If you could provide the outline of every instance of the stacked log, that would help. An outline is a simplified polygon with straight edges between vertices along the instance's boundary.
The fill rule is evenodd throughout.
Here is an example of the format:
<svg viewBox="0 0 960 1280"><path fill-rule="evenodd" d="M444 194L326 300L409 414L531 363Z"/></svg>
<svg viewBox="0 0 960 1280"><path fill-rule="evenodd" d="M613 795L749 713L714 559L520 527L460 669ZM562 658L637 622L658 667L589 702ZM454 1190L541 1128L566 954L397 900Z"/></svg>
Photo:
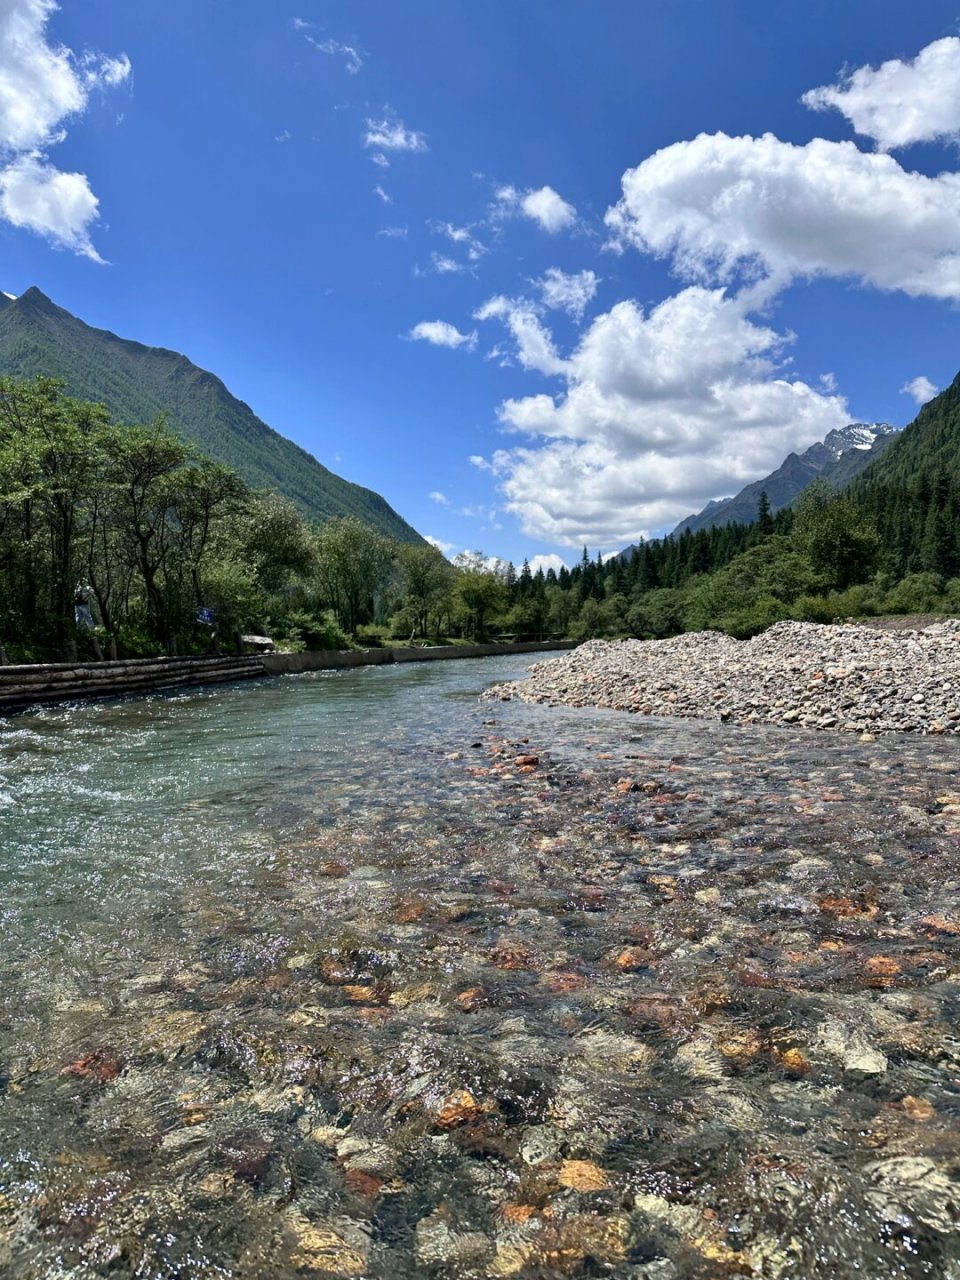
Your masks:
<svg viewBox="0 0 960 1280"><path fill-rule="evenodd" d="M167 657L84 663L25 664L0 666L0 715L37 705L95 697L113 697L178 687L256 678L267 674L260 655L229 656Z"/></svg>

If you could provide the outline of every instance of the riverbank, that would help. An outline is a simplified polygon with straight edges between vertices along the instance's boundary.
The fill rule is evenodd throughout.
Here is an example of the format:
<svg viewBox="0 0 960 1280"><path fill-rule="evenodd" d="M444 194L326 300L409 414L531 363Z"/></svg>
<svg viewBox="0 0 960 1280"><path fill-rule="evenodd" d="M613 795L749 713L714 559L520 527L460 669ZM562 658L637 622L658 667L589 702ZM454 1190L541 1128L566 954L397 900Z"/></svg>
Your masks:
<svg viewBox="0 0 960 1280"><path fill-rule="evenodd" d="M573 641L419 647L411 646L357 650L222 656L165 657L86 663L23 664L0 666L0 715L21 711L29 707L69 701L138 695L167 689L258 678L263 676L396 663L422 662L554 651L574 647Z"/></svg>
<svg viewBox="0 0 960 1280"><path fill-rule="evenodd" d="M660 641L588 641L568 655L532 666L529 678L488 689L483 698L618 709L642 714L728 721L742 725L772 723L856 733L867 738L890 731L947 734L960 733L960 619L947 619L914 631L887 629L866 625L784 622L745 642L714 632L691 633Z"/></svg>

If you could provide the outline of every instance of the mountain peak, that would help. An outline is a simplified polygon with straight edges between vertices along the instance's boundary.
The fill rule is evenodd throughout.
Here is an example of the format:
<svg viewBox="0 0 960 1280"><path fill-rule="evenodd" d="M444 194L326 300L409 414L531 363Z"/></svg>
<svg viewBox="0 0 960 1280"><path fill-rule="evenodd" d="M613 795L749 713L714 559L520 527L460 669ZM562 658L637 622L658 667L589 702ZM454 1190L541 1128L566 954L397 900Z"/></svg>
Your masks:
<svg viewBox="0 0 960 1280"><path fill-rule="evenodd" d="M851 423L829 432L824 441L814 443L802 453L790 453L776 470L763 479L747 485L733 498L712 501L700 512L682 521L673 531L674 535L732 523L752 523L757 517L760 493L766 492L772 513L790 505L802 490L819 476L835 489L844 487L875 458L897 433L898 429L887 423Z"/></svg>
<svg viewBox="0 0 960 1280"><path fill-rule="evenodd" d="M896 432L897 428L888 423L851 423L844 427L832 430L821 443L838 457L849 449L869 450L878 438Z"/></svg>

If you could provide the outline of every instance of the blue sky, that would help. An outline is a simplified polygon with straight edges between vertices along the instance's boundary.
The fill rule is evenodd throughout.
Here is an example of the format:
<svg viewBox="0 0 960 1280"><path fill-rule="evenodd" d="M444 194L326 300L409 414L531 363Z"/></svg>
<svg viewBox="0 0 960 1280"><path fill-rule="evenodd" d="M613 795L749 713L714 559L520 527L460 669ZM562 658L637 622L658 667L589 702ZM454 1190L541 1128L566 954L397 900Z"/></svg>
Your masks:
<svg viewBox="0 0 960 1280"><path fill-rule="evenodd" d="M0 287L16 295L33 283L89 323L181 352L218 375L265 420L345 477L378 490L416 527L452 553L470 547L515 560L560 556L572 564L584 543L606 552L669 527L711 498L732 492L847 420L909 422L920 403L960 369L956 303L960 296L960 22L955 6L930 0L767 4L709 0L404 0L271 0L0 0L0 231Z"/></svg>

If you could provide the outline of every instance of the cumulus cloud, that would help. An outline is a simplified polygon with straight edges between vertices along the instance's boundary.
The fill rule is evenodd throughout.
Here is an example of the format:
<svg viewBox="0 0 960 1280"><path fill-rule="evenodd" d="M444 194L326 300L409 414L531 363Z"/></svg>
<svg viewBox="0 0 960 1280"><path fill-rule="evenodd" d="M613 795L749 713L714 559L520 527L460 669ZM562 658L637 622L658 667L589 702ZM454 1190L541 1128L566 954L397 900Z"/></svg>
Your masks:
<svg viewBox="0 0 960 1280"><path fill-rule="evenodd" d="M634 301L622 301L593 320L570 357L561 363L567 386L560 396L540 394L505 401L499 409L500 422L508 431L531 436L532 443L497 451L487 465L496 472L509 509L518 516L526 533L567 546L621 546L671 525L718 493L734 491L774 469L791 450L801 449L850 420L845 401L782 375L781 364L787 338L750 320L748 299L693 285L646 312ZM506 300L493 299L489 305L499 311Z"/></svg>
<svg viewBox="0 0 960 1280"><path fill-rule="evenodd" d="M534 304L524 298L512 299L498 294L485 302L474 314L474 318L481 321L501 319L517 343L517 358L524 368L537 371L548 376L565 373L568 365L558 354L551 334L543 324L539 312Z"/></svg>
<svg viewBox="0 0 960 1280"><path fill-rule="evenodd" d="M454 548L456 543L446 542L430 535L424 535L425 541L438 550L446 557Z"/></svg>
<svg viewBox="0 0 960 1280"><path fill-rule="evenodd" d="M389 205L393 203L393 199L379 183L373 188L373 192L381 199L383 203Z"/></svg>
<svg viewBox="0 0 960 1280"><path fill-rule="evenodd" d="M720 133L670 145L623 174L623 198L605 214L616 248L632 245L646 252L672 257L676 271L690 279L728 281L738 273L768 278L775 288L802 276L855 277L878 288L937 298L960 299L960 175L946 172L933 179L904 169L889 155L862 152L851 142L836 143L817 138L803 146L783 142L772 135L733 137Z"/></svg>
<svg viewBox="0 0 960 1280"><path fill-rule="evenodd" d="M883 151L926 141L957 138L960 134L960 39L953 36L938 40L925 47L913 61L888 60L878 68L863 66L843 76L837 85L818 87L803 95L803 103L816 110L837 109L848 119L858 134L872 138Z"/></svg>
<svg viewBox="0 0 960 1280"><path fill-rule="evenodd" d="M529 566L531 573L535 574L542 570L545 575L552 568L555 573L559 573L560 569L568 567L560 556L555 554L543 554L532 557L529 561Z"/></svg>
<svg viewBox="0 0 960 1280"><path fill-rule="evenodd" d="M566 273L555 267L550 267L540 280L536 282L544 305L551 309L562 309L579 322L587 305L595 296L600 278L591 270L584 270L577 273Z"/></svg>
<svg viewBox="0 0 960 1280"><path fill-rule="evenodd" d="M577 217L576 208L567 202L550 186L520 192L514 186L503 186L496 193L495 215L501 217L520 215L536 222L551 235L576 225Z"/></svg>
<svg viewBox="0 0 960 1280"><path fill-rule="evenodd" d="M376 233L378 237L394 239L407 239L408 233L408 228L405 224L401 225L386 226L379 229Z"/></svg>
<svg viewBox="0 0 960 1280"><path fill-rule="evenodd" d="M90 229L97 217L98 202L84 173L62 173L51 164L46 153L64 139L64 122L84 110L93 92L114 88L130 77L131 65L125 55L114 58L88 52L79 57L70 50L47 42L46 25L57 6L54 0L1 0L0 11L0 215L14 226L38 233L56 245L70 249L95 261L101 261L90 239Z"/></svg>
<svg viewBox="0 0 960 1280"><path fill-rule="evenodd" d="M439 491L433 491L428 495L430 500L440 505L445 506L449 504L449 500L446 495Z"/></svg>
<svg viewBox="0 0 960 1280"><path fill-rule="evenodd" d="M365 126L364 145L368 147L377 148L380 158L374 157L374 162L379 164L387 157L382 156L382 151L423 152L428 150L425 133L409 129L398 119L386 116L379 119L367 119Z"/></svg>
<svg viewBox="0 0 960 1280"><path fill-rule="evenodd" d="M0 172L0 217L16 227L30 230L44 236L56 244L72 250L97 262L103 262L90 240L88 229L97 218L98 202L84 174L60 172L35 153L20 158Z"/></svg>
<svg viewBox="0 0 960 1280"><path fill-rule="evenodd" d="M938 394L939 388L923 375L919 375L906 383L900 390L914 398L918 406L922 406Z"/></svg>
<svg viewBox="0 0 960 1280"><path fill-rule="evenodd" d="M426 341L434 345L454 349L464 346L471 348L475 345L477 338L476 331L466 334L461 332L453 325L443 320L421 322L414 326L407 335L410 339Z"/></svg>

